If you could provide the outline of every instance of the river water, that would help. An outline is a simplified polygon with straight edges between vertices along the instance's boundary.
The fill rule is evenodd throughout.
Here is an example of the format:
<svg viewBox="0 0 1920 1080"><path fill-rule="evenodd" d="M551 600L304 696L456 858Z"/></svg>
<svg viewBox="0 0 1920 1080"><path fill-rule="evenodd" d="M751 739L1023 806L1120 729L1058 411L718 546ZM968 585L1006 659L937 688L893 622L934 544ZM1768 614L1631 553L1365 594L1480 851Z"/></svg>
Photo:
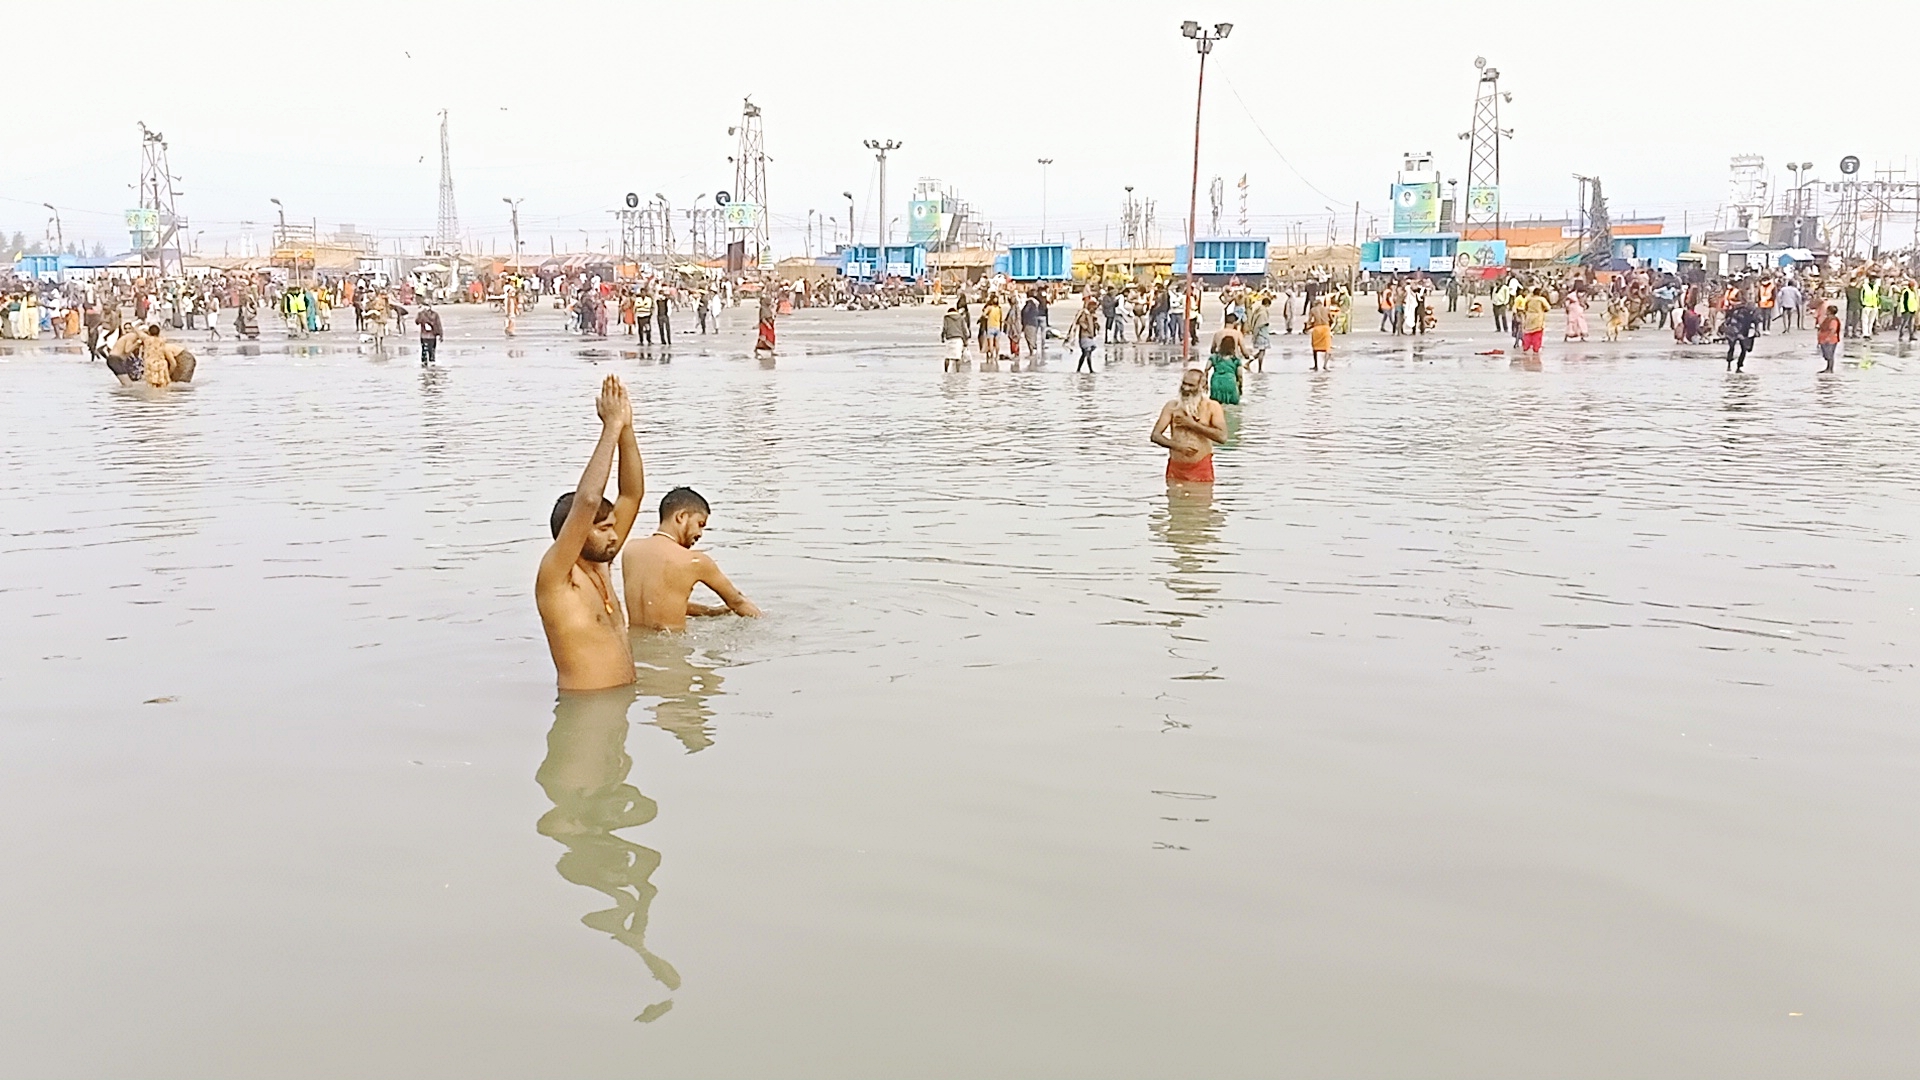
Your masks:
<svg viewBox="0 0 1920 1080"><path fill-rule="evenodd" d="M155 397L45 344L1 347L0 721L0 1075L47 1077L433 1077L1904 1076L1920 1070L1920 837L1920 615L1920 381L1897 351L1818 379L1808 335L1769 339L1741 377L1704 349L1675 356L1664 337L1550 349L1542 371L1518 369L1457 327L1415 347L1355 334L1329 376L1289 344L1250 385L1212 495L1169 494L1146 428L1176 379L1165 358L1122 349L1103 371L938 371L935 311L797 314L772 366L750 357L744 329L649 352L534 331L510 344L459 310L437 371L337 341L202 348L198 385ZM591 395L610 370L633 391L651 494L692 483L715 507L705 546L768 615L636 642L637 689L559 701L529 592L553 497L574 485L597 431Z"/></svg>

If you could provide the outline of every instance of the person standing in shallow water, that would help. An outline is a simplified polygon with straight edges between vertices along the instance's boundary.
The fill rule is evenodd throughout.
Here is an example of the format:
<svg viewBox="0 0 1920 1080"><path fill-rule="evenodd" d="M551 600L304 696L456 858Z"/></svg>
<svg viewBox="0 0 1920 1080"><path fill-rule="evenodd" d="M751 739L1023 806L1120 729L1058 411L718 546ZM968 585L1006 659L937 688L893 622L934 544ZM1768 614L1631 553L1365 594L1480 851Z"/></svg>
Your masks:
<svg viewBox="0 0 1920 1080"><path fill-rule="evenodd" d="M1075 373L1083 369L1090 373L1095 371L1093 356L1099 345L1100 321L1100 311L1094 298L1089 294L1073 324L1073 329L1081 355L1076 363Z"/></svg>
<svg viewBox="0 0 1920 1080"><path fill-rule="evenodd" d="M1205 396L1206 377L1202 367L1194 366L1182 372L1179 396L1164 405L1150 436L1151 443L1169 450L1165 477L1168 482L1208 483L1214 482L1213 446L1226 440L1226 420L1223 406Z"/></svg>
<svg viewBox="0 0 1920 1080"><path fill-rule="evenodd" d="M1230 311L1225 315L1223 328L1215 334L1210 345L1208 362L1211 370L1209 394L1214 401L1223 404L1240 404L1242 388L1242 364L1248 353L1246 341L1240 327L1238 314Z"/></svg>
<svg viewBox="0 0 1920 1080"><path fill-rule="evenodd" d="M435 362L438 342L444 335L444 331L440 316L429 303L424 303L416 316L416 323L420 331L421 361L424 366Z"/></svg>
<svg viewBox="0 0 1920 1080"><path fill-rule="evenodd" d="M1514 315L1516 327L1519 331L1522 352L1537 360L1540 356L1549 307L1542 286L1534 286L1517 306Z"/></svg>
<svg viewBox="0 0 1920 1080"><path fill-rule="evenodd" d="M541 560L535 583L535 598L561 690L592 690L629 685L635 678L627 632L627 621L608 571L636 519L644 491L644 470L633 427L630 401L618 378L610 375L603 382L595 407L604 428L576 490L559 497L549 518L554 541ZM616 450L619 458L617 502L607 502L604 493Z"/></svg>
<svg viewBox="0 0 1920 1080"><path fill-rule="evenodd" d="M1827 304L1817 326L1817 338L1818 348L1825 365L1820 373L1835 373L1836 354L1841 341L1842 327L1838 305Z"/></svg>
<svg viewBox="0 0 1920 1080"><path fill-rule="evenodd" d="M622 561L623 582L634 624L645 629L666 631L683 630L688 617L718 616L732 613L747 617L760 617L761 611L736 588L707 553L691 550L703 534L711 513L708 502L691 488L677 487L668 492L660 503L660 525L654 534L629 547ZM707 605L690 601L695 586L704 584L723 601L723 605Z"/></svg>
<svg viewBox="0 0 1920 1080"><path fill-rule="evenodd" d="M776 344L776 331L775 327L776 307L770 286L763 284L758 303L758 316L755 351L759 355L773 355Z"/></svg>

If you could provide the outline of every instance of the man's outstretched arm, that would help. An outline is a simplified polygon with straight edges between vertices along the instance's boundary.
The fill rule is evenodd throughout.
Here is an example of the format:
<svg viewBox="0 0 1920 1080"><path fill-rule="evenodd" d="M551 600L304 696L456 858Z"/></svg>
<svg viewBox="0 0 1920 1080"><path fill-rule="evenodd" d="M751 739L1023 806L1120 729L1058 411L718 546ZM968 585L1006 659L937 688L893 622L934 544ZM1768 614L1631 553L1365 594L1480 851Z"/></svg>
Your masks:
<svg viewBox="0 0 1920 1080"><path fill-rule="evenodd" d="M688 614L693 616L723 614L729 611L745 617L758 617L763 613L737 589L709 556L695 552L694 559L699 572L698 581L705 584L717 594L725 604L724 609L689 603Z"/></svg>
<svg viewBox="0 0 1920 1080"><path fill-rule="evenodd" d="M640 510L644 495L644 467L631 414L630 399L627 403L627 422L620 434L618 446L618 492L615 503L614 522L620 545L624 545Z"/></svg>
<svg viewBox="0 0 1920 1080"><path fill-rule="evenodd" d="M631 424L624 391L616 377L607 376L595 405L603 423L603 430L578 485L570 511L553 543L542 558L536 580L536 593L565 584L571 568L579 558L599 511L612 465L613 455L623 429Z"/></svg>

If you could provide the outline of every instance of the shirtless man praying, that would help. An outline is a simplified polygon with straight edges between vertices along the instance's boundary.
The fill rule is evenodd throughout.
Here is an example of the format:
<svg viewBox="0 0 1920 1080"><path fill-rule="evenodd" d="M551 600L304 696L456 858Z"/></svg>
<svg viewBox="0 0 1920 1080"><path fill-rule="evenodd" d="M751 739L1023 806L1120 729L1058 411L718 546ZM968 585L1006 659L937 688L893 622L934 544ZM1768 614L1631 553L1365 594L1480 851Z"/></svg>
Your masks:
<svg viewBox="0 0 1920 1080"><path fill-rule="evenodd" d="M710 513L708 502L690 487L676 487L660 501L660 528L651 536L635 542L627 549L623 561L623 580L634 626L657 630L684 630L688 616L717 616L732 612L745 617L758 617L762 613L729 580L706 553L690 550L704 532ZM706 584L725 604L707 605L689 601L696 584Z"/></svg>
<svg viewBox="0 0 1920 1080"><path fill-rule="evenodd" d="M1169 451L1166 478L1168 482L1214 483L1213 445L1227 440L1226 421L1223 407L1205 395L1206 377L1202 369L1193 366L1182 373L1179 397L1168 402L1159 414L1150 437L1151 441Z"/></svg>
<svg viewBox="0 0 1920 1080"><path fill-rule="evenodd" d="M595 690L631 684L636 678L627 635L627 621L608 571L636 519L644 491L643 465L634 431L630 401L617 376L605 378L595 406L604 428L576 490L559 497L549 518L554 541L541 560L535 583L536 602L562 690ZM617 445L619 461L617 502L610 503L603 497Z"/></svg>

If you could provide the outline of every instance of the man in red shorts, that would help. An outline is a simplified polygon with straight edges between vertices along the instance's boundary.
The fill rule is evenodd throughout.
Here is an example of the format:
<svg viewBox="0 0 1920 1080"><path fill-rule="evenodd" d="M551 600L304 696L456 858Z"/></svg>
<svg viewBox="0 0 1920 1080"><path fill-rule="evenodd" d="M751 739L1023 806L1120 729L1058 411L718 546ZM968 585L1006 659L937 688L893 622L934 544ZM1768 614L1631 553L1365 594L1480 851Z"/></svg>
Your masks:
<svg viewBox="0 0 1920 1080"><path fill-rule="evenodd" d="M1192 367L1183 372L1179 397L1167 403L1157 419L1150 438L1155 445L1166 448L1169 454L1166 475L1167 482L1210 483L1214 481L1213 446L1226 440L1225 415L1222 406L1205 395L1206 377L1202 368Z"/></svg>

